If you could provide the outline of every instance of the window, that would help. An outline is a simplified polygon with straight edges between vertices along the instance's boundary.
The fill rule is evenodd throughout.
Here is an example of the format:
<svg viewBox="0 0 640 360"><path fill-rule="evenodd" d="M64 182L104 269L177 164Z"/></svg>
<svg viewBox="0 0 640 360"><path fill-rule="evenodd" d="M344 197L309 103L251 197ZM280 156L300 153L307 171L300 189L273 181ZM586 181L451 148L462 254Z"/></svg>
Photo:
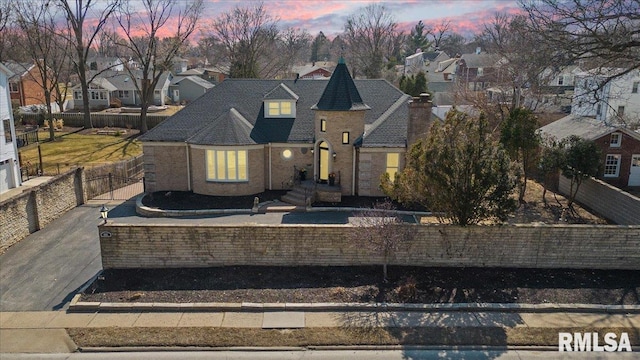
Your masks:
<svg viewBox="0 0 640 360"><path fill-rule="evenodd" d="M617 113L618 117L622 117L624 116L625 106L618 106L618 110Z"/></svg>
<svg viewBox="0 0 640 360"><path fill-rule="evenodd" d="M607 154L605 162L604 173L604 177L619 177L620 161L621 155L617 154Z"/></svg>
<svg viewBox="0 0 640 360"><path fill-rule="evenodd" d="M632 91L632 93L638 93L638 89L640 85L640 82L636 81L637 82L633 82Z"/></svg>
<svg viewBox="0 0 640 360"><path fill-rule="evenodd" d="M82 100L82 92L80 91L74 91L74 99L77 100Z"/></svg>
<svg viewBox="0 0 640 360"><path fill-rule="evenodd" d="M15 92L19 92L19 88L18 83L12 82L13 83L9 83L9 86L10 92L17 93Z"/></svg>
<svg viewBox="0 0 640 360"><path fill-rule="evenodd" d="M129 96L129 91L127 91L119 90L118 93L118 97L121 98L128 98Z"/></svg>
<svg viewBox="0 0 640 360"><path fill-rule="evenodd" d="M621 133L613 132L615 133L611 133L610 142L610 147L620 147L621 145L622 134Z"/></svg>
<svg viewBox="0 0 640 360"><path fill-rule="evenodd" d="M558 77L557 85L562 86L564 83L564 76L561 75L559 76Z"/></svg>
<svg viewBox="0 0 640 360"><path fill-rule="evenodd" d="M349 144L349 132L343 132L342 135L342 144Z"/></svg>
<svg viewBox="0 0 640 360"><path fill-rule="evenodd" d="M394 180L399 168L399 154L397 153L388 153L386 156L386 173L389 174L391 181L395 181Z"/></svg>
<svg viewBox="0 0 640 360"><path fill-rule="evenodd" d="M267 112L266 117L288 117L286 118L294 117L293 106L291 101L269 101L265 103Z"/></svg>
<svg viewBox="0 0 640 360"><path fill-rule="evenodd" d="M597 109L596 111L597 115L601 115L601 110L602 106L601 104L597 104Z"/></svg>
<svg viewBox="0 0 640 360"><path fill-rule="evenodd" d="M484 75L484 71L482 67L479 67L477 70L477 76L482 76Z"/></svg>
<svg viewBox="0 0 640 360"><path fill-rule="evenodd" d="M248 181L248 159L246 150L206 150L206 178L208 181L231 182L241 182Z"/></svg>
<svg viewBox="0 0 640 360"><path fill-rule="evenodd" d="M5 141L6 143L10 143L13 141L11 131L10 123L9 119L4 119L6 120L2 120L2 125L3 125Z"/></svg>
<svg viewBox="0 0 640 360"><path fill-rule="evenodd" d="M326 119L321 119L320 122L320 131L322 132L326 132Z"/></svg>

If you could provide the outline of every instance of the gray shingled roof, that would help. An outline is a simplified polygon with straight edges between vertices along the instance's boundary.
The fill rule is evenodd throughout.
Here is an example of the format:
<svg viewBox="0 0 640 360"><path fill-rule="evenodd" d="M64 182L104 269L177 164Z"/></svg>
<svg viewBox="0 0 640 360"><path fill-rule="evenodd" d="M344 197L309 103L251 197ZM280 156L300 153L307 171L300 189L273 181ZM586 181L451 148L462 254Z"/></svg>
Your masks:
<svg viewBox="0 0 640 360"><path fill-rule="evenodd" d="M544 135L553 137L557 140L561 140L570 137L572 134L587 140L593 140L617 129L615 126L611 126L606 124L602 121L589 117L584 117L573 115L569 115L542 127L538 130Z"/></svg>
<svg viewBox="0 0 640 360"><path fill-rule="evenodd" d="M478 54L472 53L470 54L463 54L461 58L465 63L468 68L483 68L494 67L500 58L500 56L496 54L492 54L482 53Z"/></svg>
<svg viewBox="0 0 640 360"><path fill-rule="evenodd" d="M141 141L158 142L196 142L203 145L224 145L277 142L312 143L314 139L314 121L315 115L312 106L317 103L328 84L327 80L308 81L241 79L227 79L158 125L141 137ZM365 124L372 125L385 114L385 119L372 131L365 136L363 146L385 145L390 146L404 146L405 142L408 117L408 105L406 101L389 114L387 110L406 95L385 80L355 80L354 84L363 101L370 105L370 110L365 112ZM296 119L264 118L264 95L280 85L284 85L300 97L296 103ZM224 122L238 122L238 118L228 115L233 107L253 127L249 135L251 143L247 138L240 136L238 125L229 125ZM234 136L226 137L222 134L230 131L235 128Z"/></svg>
<svg viewBox="0 0 640 360"><path fill-rule="evenodd" d="M366 110L370 108L364 103L352 78L348 71L347 67L343 60L341 59L329 81L317 104L314 107L315 109L329 111Z"/></svg>
<svg viewBox="0 0 640 360"><path fill-rule="evenodd" d="M296 94L284 84L281 83L263 97L266 100L298 100L299 96Z"/></svg>

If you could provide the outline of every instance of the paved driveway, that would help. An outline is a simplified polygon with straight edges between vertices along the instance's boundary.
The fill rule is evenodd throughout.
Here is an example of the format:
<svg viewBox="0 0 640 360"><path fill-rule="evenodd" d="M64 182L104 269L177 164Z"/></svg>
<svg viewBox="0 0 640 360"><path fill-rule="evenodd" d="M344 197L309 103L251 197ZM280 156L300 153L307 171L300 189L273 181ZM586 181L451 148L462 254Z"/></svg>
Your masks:
<svg viewBox="0 0 640 360"><path fill-rule="evenodd" d="M55 310L65 307L79 288L102 269L96 225L100 224L99 213L102 203L90 202L68 212L39 231L32 234L7 250L0 258L0 311Z"/></svg>

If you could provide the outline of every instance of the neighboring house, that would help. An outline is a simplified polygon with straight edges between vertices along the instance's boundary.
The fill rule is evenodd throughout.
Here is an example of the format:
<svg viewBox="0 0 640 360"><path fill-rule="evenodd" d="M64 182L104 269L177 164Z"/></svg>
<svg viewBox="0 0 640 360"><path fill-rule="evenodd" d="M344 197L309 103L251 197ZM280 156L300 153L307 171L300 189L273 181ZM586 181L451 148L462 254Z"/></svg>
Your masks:
<svg viewBox="0 0 640 360"><path fill-rule="evenodd" d="M103 71L108 70L120 72L125 71L123 59L116 57L110 57L102 56L98 55L87 59L87 66L88 70L93 71Z"/></svg>
<svg viewBox="0 0 640 360"><path fill-rule="evenodd" d="M602 161L603 173L598 177L616 187L640 186L640 134L625 127L606 124L602 121L589 117L584 117L573 115L569 115L539 129L543 136L561 140L573 135L589 140L593 140L602 152Z"/></svg>
<svg viewBox="0 0 640 360"><path fill-rule="evenodd" d="M404 75L407 76L416 75L421 71L427 74L432 74L436 72L440 63L450 59L446 53L442 51L424 52L420 51L405 58L404 71ZM442 81L439 76L438 78L428 78L429 81Z"/></svg>
<svg viewBox="0 0 640 360"><path fill-rule="evenodd" d="M326 79L330 78L332 74L331 67L323 63L317 62L317 63L300 66L294 66L292 69L293 74L300 79Z"/></svg>
<svg viewBox="0 0 640 360"><path fill-rule="evenodd" d="M215 86L211 83L197 76L177 76L172 79L169 91L171 100L175 103L188 103L193 101Z"/></svg>
<svg viewBox="0 0 640 360"><path fill-rule="evenodd" d="M306 169L306 178L323 183L336 182L335 190L341 195L382 196L379 186L382 173L393 175L402 169L407 145L426 132L430 123L431 104L424 99L411 102L411 98L385 80L353 80L345 64L341 60L329 81L227 79L141 137L144 155L146 190L150 192L161 191L192 191L199 194L231 196L255 194L270 189L288 189L300 169Z"/></svg>
<svg viewBox="0 0 640 360"><path fill-rule="evenodd" d="M455 76L459 84L471 91L481 91L488 88L496 81L497 73L497 66L500 59L500 55L476 52L472 54L463 54L460 58L457 63Z"/></svg>
<svg viewBox="0 0 640 360"><path fill-rule="evenodd" d="M178 57L174 57L172 61L173 63L173 67L172 72L175 74L179 74L183 72L187 71L189 60L187 59L182 58Z"/></svg>
<svg viewBox="0 0 640 360"><path fill-rule="evenodd" d="M178 76L197 76L213 84L221 83L227 77L229 73L229 69L224 67L209 66L205 68L200 67L186 70L176 74Z"/></svg>
<svg viewBox="0 0 640 360"><path fill-rule="evenodd" d="M563 111L570 112L565 109L570 109L573 97L576 77L583 72L577 65L570 65L557 70L549 68L545 69L540 76L542 84L538 90L538 94L531 94L527 100L532 102L536 106L536 102L542 105L546 111Z"/></svg>
<svg viewBox="0 0 640 360"><path fill-rule="evenodd" d="M4 65L0 63L0 130L3 135L0 141L0 194L4 192L21 185L21 180L15 128L12 110L9 84L9 80L13 75L12 71Z"/></svg>
<svg viewBox="0 0 640 360"><path fill-rule="evenodd" d="M10 61L8 61L3 63L13 74L9 80L9 87L11 99L15 106L22 106L44 104L45 100L44 91L41 85L43 82L39 71L35 63L21 63Z"/></svg>
<svg viewBox="0 0 640 360"><path fill-rule="evenodd" d="M127 72L122 72L106 71L101 74L92 81L89 85L90 109L103 109L109 107L114 99L119 99L122 106L141 106L141 94L136 88L134 81L140 82L141 75L134 78ZM162 74L154 91L153 104L151 105L163 106L169 94L169 86L173 76L169 71ZM74 103L73 108L78 109L82 109L83 104L82 99L82 92L80 83L72 88L73 98ZM139 75L139 72L134 73Z"/></svg>
<svg viewBox="0 0 640 360"><path fill-rule="evenodd" d="M608 124L623 124L640 123L640 70L636 69L623 76L615 78L597 90L598 85L604 82L608 74L621 71L621 69L595 69L590 71L580 73L576 75L574 95L571 113L578 116L589 116Z"/></svg>

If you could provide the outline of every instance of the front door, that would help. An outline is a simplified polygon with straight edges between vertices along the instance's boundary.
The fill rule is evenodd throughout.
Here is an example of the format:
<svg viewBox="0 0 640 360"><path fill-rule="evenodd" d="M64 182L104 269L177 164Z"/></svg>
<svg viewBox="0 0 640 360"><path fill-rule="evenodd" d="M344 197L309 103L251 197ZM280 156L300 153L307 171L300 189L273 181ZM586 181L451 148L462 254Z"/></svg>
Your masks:
<svg viewBox="0 0 640 360"><path fill-rule="evenodd" d="M640 186L640 154L634 154L632 155L630 171L629 175L628 186Z"/></svg>
<svg viewBox="0 0 640 360"><path fill-rule="evenodd" d="M319 180L326 182L328 180L329 170L329 151L328 144L324 141L319 144L319 156L318 160L319 176Z"/></svg>

